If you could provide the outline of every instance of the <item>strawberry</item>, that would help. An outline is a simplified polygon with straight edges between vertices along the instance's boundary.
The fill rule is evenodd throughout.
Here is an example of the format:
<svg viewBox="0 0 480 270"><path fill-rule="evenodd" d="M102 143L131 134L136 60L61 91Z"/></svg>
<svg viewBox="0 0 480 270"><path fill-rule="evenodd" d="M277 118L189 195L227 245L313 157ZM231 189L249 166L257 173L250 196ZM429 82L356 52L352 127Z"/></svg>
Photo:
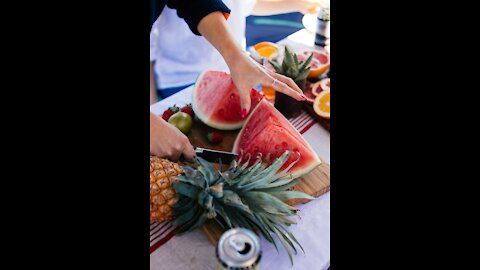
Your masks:
<svg viewBox="0 0 480 270"><path fill-rule="evenodd" d="M187 105L185 105L185 106L181 108L181 111L186 113L190 115L193 119L194 118L194 114L191 103Z"/></svg>
<svg viewBox="0 0 480 270"><path fill-rule="evenodd" d="M179 108L174 104L173 106L168 108L168 109L163 112L162 117L165 121L168 121L170 117L174 114L179 111Z"/></svg>
<svg viewBox="0 0 480 270"><path fill-rule="evenodd" d="M220 133L216 132L210 132L207 134L207 138L209 142L214 143L221 143L223 139L222 135Z"/></svg>

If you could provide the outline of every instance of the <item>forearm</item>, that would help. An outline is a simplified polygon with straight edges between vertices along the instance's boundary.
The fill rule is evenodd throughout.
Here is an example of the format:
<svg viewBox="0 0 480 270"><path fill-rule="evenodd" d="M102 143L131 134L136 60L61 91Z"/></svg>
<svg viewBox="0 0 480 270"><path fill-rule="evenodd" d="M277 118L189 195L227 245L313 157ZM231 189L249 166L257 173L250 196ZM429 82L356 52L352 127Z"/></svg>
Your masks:
<svg viewBox="0 0 480 270"><path fill-rule="evenodd" d="M156 128L163 126L163 122L162 124L160 117L156 115L152 112L150 110L150 127L151 131L152 131Z"/></svg>
<svg viewBox="0 0 480 270"><path fill-rule="evenodd" d="M267 16L271 15L287 13L299 11L291 4L291 1L285 0L257 0L251 15L260 16Z"/></svg>
<svg viewBox="0 0 480 270"><path fill-rule="evenodd" d="M221 12L213 12L208 15L202 19L198 25L198 30L202 36L203 36L217 49L224 59L230 68L238 59L241 59L243 53L244 53L240 45L235 40L226 23L226 20Z"/></svg>
<svg viewBox="0 0 480 270"><path fill-rule="evenodd" d="M183 18L188 25L191 30L195 35L200 35L199 30L197 27L202 19L213 12L219 12L223 14L224 18L228 18L229 12L230 14L230 9L220 0L166 0L167 6L173 9L176 9L178 17Z"/></svg>
<svg viewBox="0 0 480 270"><path fill-rule="evenodd" d="M150 65L150 104L153 104L157 102L158 100L157 94L155 81L154 76L153 66L153 62L151 62Z"/></svg>
<svg viewBox="0 0 480 270"><path fill-rule="evenodd" d="M322 5L320 0L256 0L256 3L252 12L252 15L261 16L267 16L272 15L289 13L296 12L314 12L314 8L318 7Z"/></svg>

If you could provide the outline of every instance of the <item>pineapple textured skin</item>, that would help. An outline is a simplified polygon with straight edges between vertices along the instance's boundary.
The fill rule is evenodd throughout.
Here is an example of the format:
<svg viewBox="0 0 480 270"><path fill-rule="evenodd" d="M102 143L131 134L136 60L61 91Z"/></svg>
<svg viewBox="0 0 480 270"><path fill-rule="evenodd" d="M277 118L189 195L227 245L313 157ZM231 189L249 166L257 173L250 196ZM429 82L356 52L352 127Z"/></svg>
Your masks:
<svg viewBox="0 0 480 270"><path fill-rule="evenodd" d="M177 202L176 193L172 185L175 181L175 178L183 173L182 169L178 164L165 159L161 159L155 156L151 156L150 159L150 222L159 222L173 219L173 211L172 206Z"/></svg>

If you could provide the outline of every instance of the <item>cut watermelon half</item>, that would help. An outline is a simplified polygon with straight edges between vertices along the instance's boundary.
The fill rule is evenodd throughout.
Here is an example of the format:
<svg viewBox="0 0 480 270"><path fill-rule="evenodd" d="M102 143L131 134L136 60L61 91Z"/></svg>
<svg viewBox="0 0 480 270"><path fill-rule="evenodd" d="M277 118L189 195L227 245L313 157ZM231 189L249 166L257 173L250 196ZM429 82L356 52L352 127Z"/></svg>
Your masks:
<svg viewBox="0 0 480 270"><path fill-rule="evenodd" d="M252 165L260 154L265 158L270 154L270 162L276 158L281 156L284 152L290 150L296 153L300 154L298 162L288 171L293 178L298 178L310 172L321 163L320 159L308 143L286 118L266 100L262 100L252 112L247 119L245 124L237 137L233 148L233 152L245 156L251 154L250 165ZM297 154L292 154L279 171L283 170L298 159Z"/></svg>
<svg viewBox="0 0 480 270"><path fill-rule="evenodd" d="M241 110L240 97L231 77L227 72L213 70L209 70L202 73L198 78L194 87L192 97L192 107L195 114L202 122L211 127L222 130L232 130L241 128L246 120L241 118ZM261 93L252 88L250 93L251 103L251 112L263 97Z"/></svg>

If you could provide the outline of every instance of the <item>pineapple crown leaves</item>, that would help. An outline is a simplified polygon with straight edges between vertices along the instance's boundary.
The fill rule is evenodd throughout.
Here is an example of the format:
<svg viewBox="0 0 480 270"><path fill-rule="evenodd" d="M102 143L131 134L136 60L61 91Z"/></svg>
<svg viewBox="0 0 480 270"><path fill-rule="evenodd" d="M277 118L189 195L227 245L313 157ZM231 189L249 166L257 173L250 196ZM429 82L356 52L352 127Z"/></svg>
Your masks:
<svg viewBox="0 0 480 270"><path fill-rule="evenodd" d="M291 49L285 45L283 62L280 65L278 62L269 60L269 62L274 68L276 72L292 79L295 81L300 81L306 79L310 70L310 65L313 58L313 53L304 61L299 61L297 54L291 51Z"/></svg>
<svg viewBox="0 0 480 270"><path fill-rule="evenodd" d="M270 153L264 160L260 154L250 166L251 155L240 155L240 160L232 162L229 169L225 171L217 171L212 164L198 157L194 159L194 163L183 166L184 174L177 177L177 181L173 186L177 193L178 200L174 207L175 219L173 223L179 233L190 231L201 226L208 219L214 219L225 228L243 227L261 234L278 249L272 236L276 236L287 252L291 262L293 264L290 248L296 254L295 244L304 250L293 235L288 230L288 226L297 223L289 218L297 214L297 209L285 203L285 200L298 198L303 199L315 199L305 193L288 190L298 182L286 172L299 160L300 156L286 168L279 172L279 170L291 155L292 151L286 151L283 155L270 162Z"/></svg>

